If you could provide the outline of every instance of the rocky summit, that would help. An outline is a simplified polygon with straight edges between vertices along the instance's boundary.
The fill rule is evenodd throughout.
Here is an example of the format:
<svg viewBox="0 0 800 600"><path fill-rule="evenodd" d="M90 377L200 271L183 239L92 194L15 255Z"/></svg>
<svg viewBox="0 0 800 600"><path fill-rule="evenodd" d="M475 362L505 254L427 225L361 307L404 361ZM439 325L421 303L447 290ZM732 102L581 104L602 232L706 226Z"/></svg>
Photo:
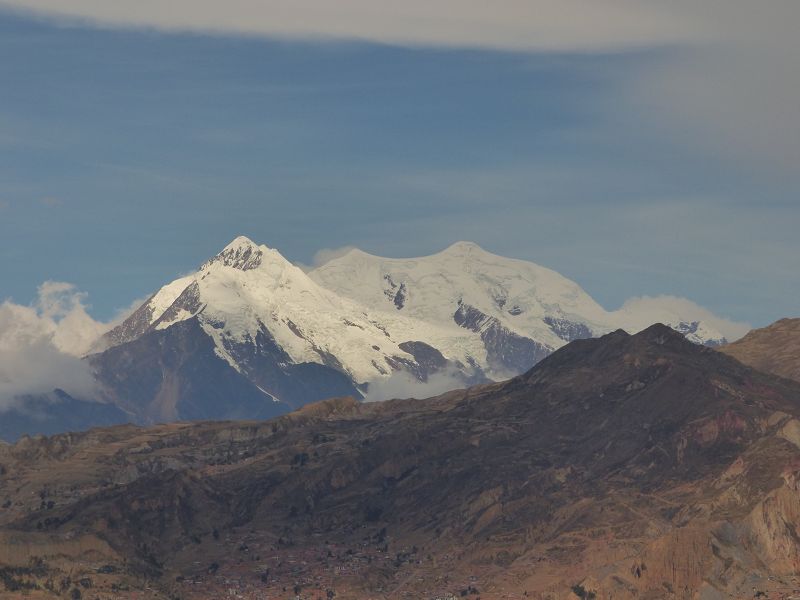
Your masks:
<svg viewBox="0 0 800 600"><path fill-rule="evenodd" d="M789 597L800 584L800 384L752 369L715 350L691 343L668 326L654 325L633 336L622 331L570 343L518 377L428 399L362 403L347 397L323 401L269 421L178 423L147 428L121 426L43 438L27 438L0 448L0 559L5 597L142 598L507 598L572 599Z"/></svg>

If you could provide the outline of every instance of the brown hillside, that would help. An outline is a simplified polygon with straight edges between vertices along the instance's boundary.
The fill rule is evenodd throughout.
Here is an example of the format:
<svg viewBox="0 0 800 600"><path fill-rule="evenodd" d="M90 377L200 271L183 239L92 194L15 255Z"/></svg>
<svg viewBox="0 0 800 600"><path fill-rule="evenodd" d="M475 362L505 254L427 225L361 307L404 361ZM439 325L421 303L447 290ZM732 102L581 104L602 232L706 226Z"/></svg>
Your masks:
<svg viewBox="0 0 800 600"><path fill-rule="evenodd" d="M521 377L427 400L363 404L342 400L329 401L271 421L163 425L147 429L126 426L23 441L0 449L0 561L8 598L27 585L42 598L79 592L90 598L260 598L617 598L750 598L757 592L790 595L800 568L800 385L753 370L718 352L692 344L666 326L654 326L632 337L620 331L599 339L575 341Z"/></svg>
<svg viewBox="0 0 800 600"><path fill-rule="evenodd" d="M788 319L778 321L764 328L753 330L736 342L720 347L719 350L754 368L788 378L800 381L800 318Z"/></svg>

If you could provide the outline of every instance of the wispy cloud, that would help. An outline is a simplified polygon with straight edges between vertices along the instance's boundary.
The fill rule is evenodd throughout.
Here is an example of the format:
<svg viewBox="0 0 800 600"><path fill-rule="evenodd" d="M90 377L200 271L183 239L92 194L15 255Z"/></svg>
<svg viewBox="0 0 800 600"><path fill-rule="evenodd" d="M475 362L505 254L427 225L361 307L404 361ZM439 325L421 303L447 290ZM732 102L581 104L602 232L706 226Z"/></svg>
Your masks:
<svg viewBox="0 0 800 600"><path fill-rule="evenodd" d="M32 12L84 20L103 25L308 38L365 40L379 43L559 51L610 49L674 42L685 39L693 26L658 3L645 3L629 0L499 0L489 3L478 0L446 0L393 2L370 0L261 0L230 0L224 3L187 0L141 0L135 3L100 0L3 0L0 5Z"/></svg>
<svg viewBox="0 0 800 600"><path fill-rule="evenodd" d="M684 137L689 134L697 144L737 160L743 164L795 172L800 164L800 123L796 117L797 107L800 103L800 73L795 60L800 52L800 39L796 34L796 25L800 19L800 3L793 0L771 0L767 3L756 3L745 0L670 0L674 10L697 22L705 33L688 51L638 74L629 98L634 110L645 110L648 115L659 114L668 116L661 134Z"/></svg>
<svg viewBox="0 0 800 600"><path fill-rule="evenodd" d="M355 246L349 245L339 247L337 248L323 248L315 252L310 265L299 262L295 264L306 272L310 271L346 254L355 249Z"/></svg>
<svg viewBox="0 0 800 600"><path fill-rule="evenodd" d="M107 27L127 27L318 40L352 40L411 46L480 48L528 52L606 52L637 48L684 48L688 52L638 74L627 96L631 107L652 122L667 123L669 116L683 127L664 129L667 134L696 132L695 141L721 152L791 168L800 164L800 124L794 115L800 94L800 74L795 66L800 44L793 27L800 19L800 3L793 0L772 0L766 5L744 0L500 0L490 3L477 0L449 0L389 2L370 0L281 0L209 2L186 0L142 0L136 3L101 0L0 0L2 8Z"/></svg>

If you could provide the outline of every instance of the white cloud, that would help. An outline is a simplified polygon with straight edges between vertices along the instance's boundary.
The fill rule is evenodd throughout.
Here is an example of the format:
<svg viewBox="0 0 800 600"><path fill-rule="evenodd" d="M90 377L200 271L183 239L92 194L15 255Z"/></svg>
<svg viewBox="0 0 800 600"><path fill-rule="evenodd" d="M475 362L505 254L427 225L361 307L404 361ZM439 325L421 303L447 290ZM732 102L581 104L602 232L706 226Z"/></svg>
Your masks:
<svg viewBox="0 0 800 600"><path fill-rule="evenodd" d="M18 307L28 310L28 327L49 334L53 346L62 353L79 357L89 351L95 341L108 329L108 325L94 320L87 314L85 303L88 294L76 290L74 285L62 282L48 281L39 286L37 302L31 307ZM15 306L7 302L2 306Z"/></svg>
<svg viewBox="0 0 800 600"><path fill-rule="evenodd" d="M742 337L751 329L751 325L719 317L707 309L686 298L666 295L658 296L642 296L628 299L616 313L627 323L634 325L638 329L643 329L656 322L668 323L674 319L690 322L695 321L700 321L722 333L728 341L734 341Z"/></svg>
<svg viewBox="0 0 800 600"><path fill-rule="evenodd" d="M490 3L480 0L409 0L402 2L371 0L232 0L225 1L160 0L1 0L0 5L21 10L86 20L102 25L308 38L348 39L407 45L465 46L503 49L544 50L578 50L611 49L673 42L686 39L694 25L656 3L633 0L496 0Z"/></svg>
<svg viewBox="0 0 800 600"><path fill-rule="evenodd" d="M92 399L95 382L89 367L81 357L91 349L101 335L122 318L122 314L111 323L96 322L86 311L86 294L76 290L72 284L48 281L39 286L37 301L29 307L7 300L0 304L0 411L19 401L19 395L34 394L46 394L60 388L75 396Z"/></svg>
<svg viewBox="0 0 800 600"><path fill-rule="evenodd" d="M388 378L375 380L369 383L369 387L364 399L366 402L381 401L400 398L412 398L423 399L439 395L451 390L466 387L463 380L457 372L443 372L432 374L426 382L422 382L406 371L398 371L391 374Z"/></svg>

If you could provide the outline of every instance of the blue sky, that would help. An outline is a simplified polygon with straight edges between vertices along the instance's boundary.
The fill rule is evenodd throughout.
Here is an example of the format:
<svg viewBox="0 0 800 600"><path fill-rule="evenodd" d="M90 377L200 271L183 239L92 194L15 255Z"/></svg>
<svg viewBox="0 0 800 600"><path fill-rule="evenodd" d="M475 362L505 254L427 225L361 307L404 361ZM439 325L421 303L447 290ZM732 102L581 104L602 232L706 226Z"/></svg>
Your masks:
<svg viewBox="0 0 800 600"><path fill-rule="evenodd" d="M93 316L103 319L199 264L240 233L280 250L290 260L308 263L319 249L353 245L375 254L405 256L428 254L464 238L500 254L532 260L572 277L608 309L633 296L667 294L687 297L724 316L761 326L783 316L798 316L800 236L799 184L791 128L762 121L796 98L792 79L783 78L770 99L733 93L718 76L736 55L666 36L651 43L598 43L587 49L576 43L543 48L507 47L490 43L387 40L321 39L307 36L155 26L146 28L42 17L0 8L0 211L0 297L29 304L44 280L68 281L89 294ZM736 46L757 66L764 57L743 42ZM754 70L738 74L750 90L759 82Z"/></svg>

